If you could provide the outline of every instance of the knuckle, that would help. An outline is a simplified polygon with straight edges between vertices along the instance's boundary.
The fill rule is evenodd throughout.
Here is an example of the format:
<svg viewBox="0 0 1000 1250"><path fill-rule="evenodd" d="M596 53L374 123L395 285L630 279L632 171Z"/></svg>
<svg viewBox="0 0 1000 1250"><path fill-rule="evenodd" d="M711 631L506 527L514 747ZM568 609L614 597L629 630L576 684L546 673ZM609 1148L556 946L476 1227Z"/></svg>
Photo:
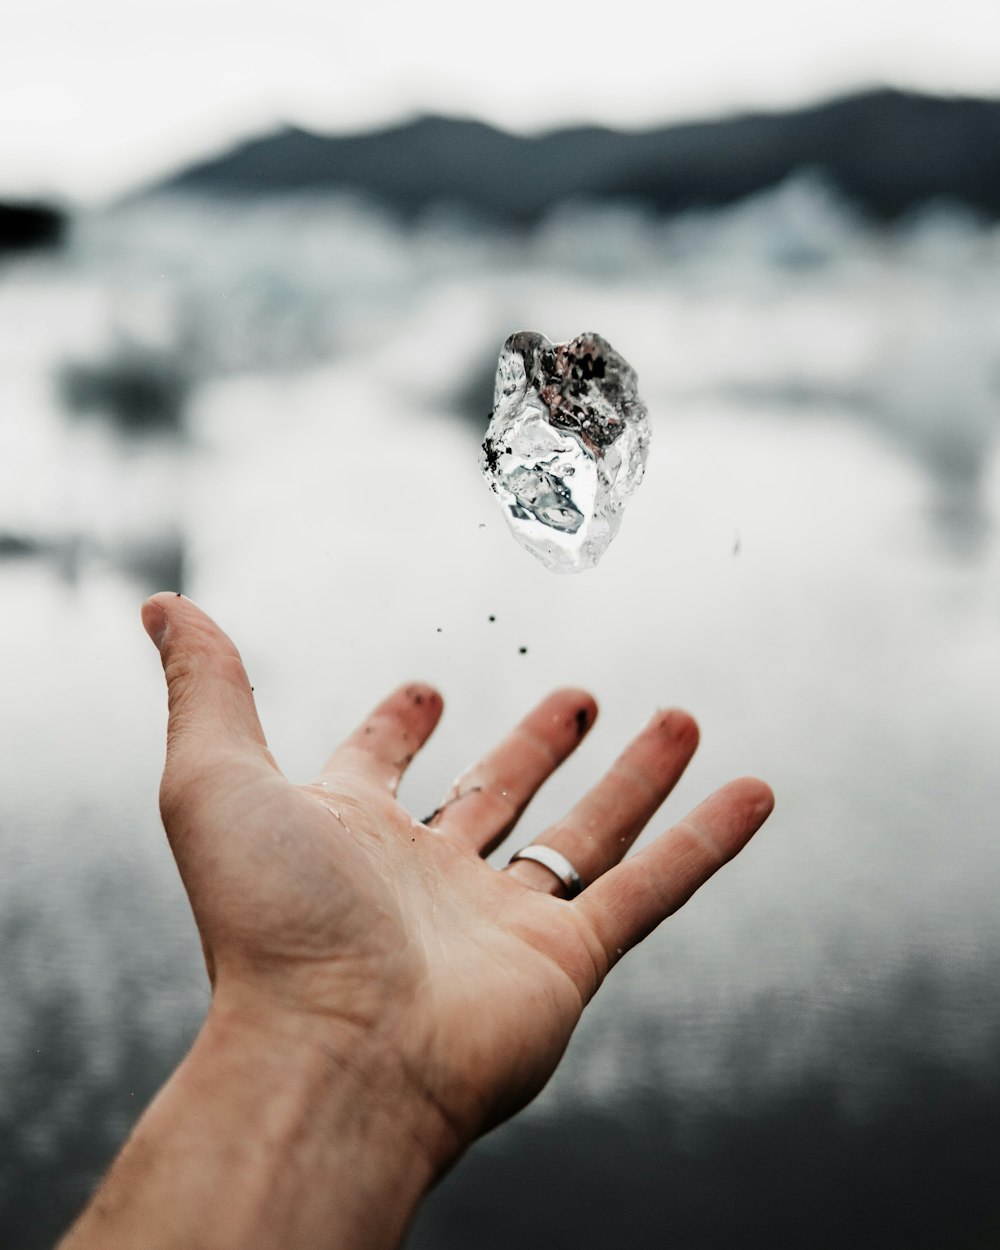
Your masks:
<svg viewBox="0 0 1000 1250"><path fill-rule="evenodd" d="M684 820L674 828L671 839L678 862L690 864L692 871L711 872L726 862L730 857L706 828L689 820Z"/></svg>

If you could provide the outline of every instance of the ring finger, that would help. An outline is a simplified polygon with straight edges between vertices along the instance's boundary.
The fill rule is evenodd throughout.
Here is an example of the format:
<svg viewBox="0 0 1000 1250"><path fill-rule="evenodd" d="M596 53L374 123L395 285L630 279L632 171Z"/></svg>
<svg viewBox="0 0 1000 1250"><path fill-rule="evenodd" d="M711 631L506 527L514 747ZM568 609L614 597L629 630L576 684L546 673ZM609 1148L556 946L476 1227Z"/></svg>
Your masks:
<svg viewBox="0 0 1000 1250"><path fill-rule="evenodd" d="M601 781L560 821L548 828L535 842L558 851L575 869L585 887L621 860L680 778L698 746L698 728L689 714L675 709L658 713L636 739L632 741ZM565 887L552 870L530 860L516 860L504 870L533 888L557 895L566 895Z"/></svg>

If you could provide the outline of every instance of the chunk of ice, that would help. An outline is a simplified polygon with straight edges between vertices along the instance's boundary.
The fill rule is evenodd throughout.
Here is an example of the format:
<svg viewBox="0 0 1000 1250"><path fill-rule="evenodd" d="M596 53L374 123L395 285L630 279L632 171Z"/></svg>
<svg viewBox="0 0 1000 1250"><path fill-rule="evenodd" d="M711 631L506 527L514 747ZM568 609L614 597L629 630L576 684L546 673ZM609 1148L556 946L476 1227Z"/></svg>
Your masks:
<svg viewBox="0 0 1000 1250"><path fill-rule="evenodd" d="M554 572L577 572L596 565L618 530L625 502L642 481L650 435L647 411L638 395L636 372L599 334L585 333L567 343L554 344L534 331L511 334L502 347L497 370L493 410L479 463L516 540Z"/></svg>

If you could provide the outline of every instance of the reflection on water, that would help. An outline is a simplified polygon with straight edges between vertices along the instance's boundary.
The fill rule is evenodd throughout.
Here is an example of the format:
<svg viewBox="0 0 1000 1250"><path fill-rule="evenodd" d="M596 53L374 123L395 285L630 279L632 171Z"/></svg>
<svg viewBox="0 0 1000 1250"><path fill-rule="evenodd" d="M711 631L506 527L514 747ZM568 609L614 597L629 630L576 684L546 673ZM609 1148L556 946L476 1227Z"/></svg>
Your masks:
<svg viewBox="0 0 1000 1250"><path fill-rule="evenodd" d="M528 831L560 812L659 704L687 705L701 720L704 748L663 820L729 775L755 771L775 784L779 808L756 846L624 965L596 1001L563 1069L524 1127L496 1135L487 1150L553 1150L545 1129L583 1115L631 1114L651 1089L669 1114L670 1169L698 1157L721 1178L740 1169L750 1111L780 1141L780 1108L807 1108L843 1143L860 1123L906 1155L891 1127L903 1073L932 1073L941 1113L921 1121L920 1143L970 1127L969 1082L995 1107L999 1028L989 989L1000 956L997 735L1000 471L993 446L1000 317L1000 235L944 213L876 234L808 181L727 211L664 224L637 214L562 209L525 241L429 221L405 234L356 204L319 202L234 209L155 204L84 223L67 257L6 268L0 291L0 687L3 691L0 1094L4 1212L20 1246L45 1243L195 1029L208 1000L195 939L155 811L164 704L156 659L137 622L144 591L180 583L221 621L243 649L275 756L301 779L393 683L418 676L438 683L450 706L402 795L419 812L433 809L450 780L550 686L588 684L603 704L597 729L536 802ZM600 568L572 579L551 576L511 540L475 463L489 403L455 416L509 331L527 325L560 341L588 327L607 335L636 366L655 430L646 480ZM775 1245L804 1244L800 1228L757 1210ZM818 1180L810 1202L834 1201Z"/></svg>

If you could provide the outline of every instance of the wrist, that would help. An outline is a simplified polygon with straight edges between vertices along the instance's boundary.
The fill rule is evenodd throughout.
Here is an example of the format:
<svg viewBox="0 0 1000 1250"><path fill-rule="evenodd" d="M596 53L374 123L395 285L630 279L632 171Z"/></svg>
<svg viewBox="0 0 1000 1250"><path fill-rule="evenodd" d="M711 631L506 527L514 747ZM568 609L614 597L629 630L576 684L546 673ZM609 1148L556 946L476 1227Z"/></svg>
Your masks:
<svg viewBox="0 0 1000 1250"><path fill-rule="evenodd" d="M399 1060L359 1025L325 1021L321 1030L312 1019L277 1012L249 1015L217 996L192 1053L190 1079L194 1097L220 1083L229 1091L238 1125L229 1124L228 1133L250 1136L242 1150L248 1212L252 1213L248 1233L264 1222L274 1225L274 1245L385 1247L399 1244L423 1195L433 1183L450 1153L439 1115L411 1085ZM299 1239L289 1238L289 1229L299 1227Z"/></svg>
<svg viewBox="0 0 1000 1250"><path fill-rule="evenodd" d="M326 1023L321 1034L310 1019L278 1013L246 1012L218 994L192 1050L144 1114L94 1200L64 1242L64 1250L112 1250L142 1244L149 1250L266 1250L301 1245L317 1250L387 1250L400 1244L423 1195L456 1151L436 1110L411 1087L402 1068L358 1027Z"/></svg>

